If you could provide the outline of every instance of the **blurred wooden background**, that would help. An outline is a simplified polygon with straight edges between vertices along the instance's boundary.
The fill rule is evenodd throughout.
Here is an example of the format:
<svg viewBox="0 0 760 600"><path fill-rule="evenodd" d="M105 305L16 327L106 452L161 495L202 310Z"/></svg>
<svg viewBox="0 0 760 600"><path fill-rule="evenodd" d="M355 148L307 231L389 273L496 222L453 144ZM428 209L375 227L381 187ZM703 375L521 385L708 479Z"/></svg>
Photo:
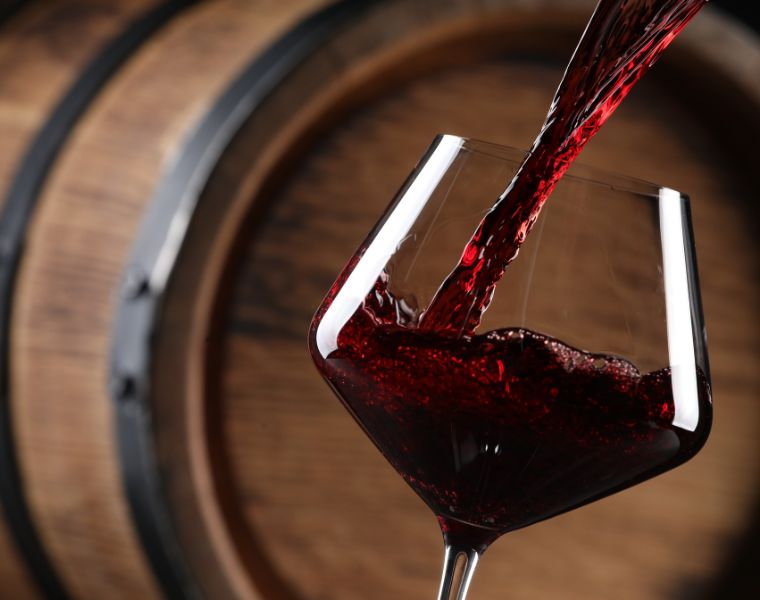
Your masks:
<svg viewBox="0 0 760 600"><path fill-rule="evenodd" d="M0 596L12 598L255 598L281 600L432 597L440 574L441 544L433 517L378 454L316 374L305 349L306 327L321 297L429 143L441 131L519 147L529 147L593 2L569 0L393 0L330 5L322 0L166 2L155 0L74 0L65 2L30 2L7 13L0 25L0 277L2 337L0 496L6 517L0 525ZM547 598L698 599L755 597L760 523L760 276L757 136L760 132L760 39L713 9L704 11L584 153L582 161L681 189L692 197L714 382L715 428L706 450L684 468L589 507L505 537L486 554L472 590L473 598Z"/></svg>

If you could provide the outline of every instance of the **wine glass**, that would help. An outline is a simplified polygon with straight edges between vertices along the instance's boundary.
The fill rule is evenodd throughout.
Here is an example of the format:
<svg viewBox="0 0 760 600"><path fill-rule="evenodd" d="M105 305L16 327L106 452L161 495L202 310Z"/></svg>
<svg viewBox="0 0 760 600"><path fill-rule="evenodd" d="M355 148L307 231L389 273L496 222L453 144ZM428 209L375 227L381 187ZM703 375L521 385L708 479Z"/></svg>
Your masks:
<svg viewBox="0 0 760 600"><path fill-rule="evenodd" d="M475 335L467 335L458 323L416 327L442 282L460 260L469 239L525 156L518 150L444 134L436 138L379 221L335 282L313 319L308 340L317 369L379 450L437 516L445 542L444 570L438 598L463 600L481 554L501 535L589 503L671 469L692 457L707 440L712 417L709 373L688 199L672 189L576 166L562 179L500 283Z"/></svg>

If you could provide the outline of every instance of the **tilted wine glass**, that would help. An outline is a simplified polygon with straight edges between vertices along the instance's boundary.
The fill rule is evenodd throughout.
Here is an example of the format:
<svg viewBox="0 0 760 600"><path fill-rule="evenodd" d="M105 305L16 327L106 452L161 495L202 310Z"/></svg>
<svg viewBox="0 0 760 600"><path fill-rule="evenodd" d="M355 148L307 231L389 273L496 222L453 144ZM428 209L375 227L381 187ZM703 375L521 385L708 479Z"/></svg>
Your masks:
<svg viewBox="0 0 760 600"><path fill-rule="evenodd" d="M571 510L655 476L688 460L704 445L712 418L709 374L688 198L670 189L577 166L560 182L514 261L506 271L476 335L464 335L464 324L447 322L420 330L416 327L439 286L460 259L472 233L525 157L521 151L449 135L437 137L377 224L336 281L314 317L309 335L310 350L318 370L380 451L437 516L445 541L445 560L438 600L464 599L480 555L502 534Z"/></svg>

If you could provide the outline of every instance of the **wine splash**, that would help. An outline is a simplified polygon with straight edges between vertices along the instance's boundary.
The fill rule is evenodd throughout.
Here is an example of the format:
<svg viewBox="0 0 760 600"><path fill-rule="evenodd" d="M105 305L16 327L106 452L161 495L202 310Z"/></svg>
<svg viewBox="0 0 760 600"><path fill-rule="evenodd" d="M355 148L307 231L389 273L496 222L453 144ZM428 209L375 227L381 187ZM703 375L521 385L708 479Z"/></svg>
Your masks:
<svg viewBox="0 0 760 600"><path fill-rule="evenodd" d="M594 136L638 81L708 0L601 0L571 60L553 101L545 122L532 149L509 186L479 225L463 252L460 261L443 283L421 317L417 327L424 331L446 332L457 335L474 333L506 268L514 259L536 220L542 207L558 182L589 140Z"/></svg>
<svg viewBox="0 0 760 600"><path fill-rule="evenodd" d="M698 378L700 423L691 431L673 425L676 411L670 369L644 374L624 358L582 352L555 339L523 329L503 329L472 337L447 337L396 326L378 327L371 315L360 309L339 334L338 349L327 357L314 353L317 367L387 459L439 517L444 528L458 528L482 548L502 534L577 507L630 486L684 462L700 449L710 429L709 388L703 373Z"/></svg>

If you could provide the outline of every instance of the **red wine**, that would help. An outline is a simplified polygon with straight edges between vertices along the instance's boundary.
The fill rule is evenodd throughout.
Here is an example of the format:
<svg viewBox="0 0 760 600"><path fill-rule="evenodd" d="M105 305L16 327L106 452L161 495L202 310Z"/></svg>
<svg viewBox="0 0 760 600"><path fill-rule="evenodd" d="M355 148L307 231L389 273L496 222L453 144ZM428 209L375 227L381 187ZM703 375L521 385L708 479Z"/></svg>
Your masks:
<svg viewBox="0 0 760 600"><path fill-rule="evenodd" d="M560 179L586 144L605 122L632 88L708 0L601 0L570 62L536 142L507 189L478 227L463 252L460 260L422 315L417 327L428 330L474 333L508 264L514 259L536 220L543 205Z"/></svg>
<svg viewBox="0 0 760 600"><path fill-rule="evenodd" d="M444 531L483 549L501 534L564 512L654 476L687 460L702 447L710 427L709 387L703 374L699 376L699 422L692 432L674 424L675 406L669 369L643 374L624 358L583 352L552 338L523 329L504 329L473 337L446 337L392 325L381 326L362 308L344 326L338 338L338 348L325 358L317 350L312 329L311 347L318 369L387 459L439 517Z"/></svg>
<svg viewBox="0 0 760 600"><path fill-rule="evenodd" d="M505 329L474 335L498 282L518 252L552 190L579 153L641 77L707 0L601 0L561 82L545 123L533 147L505 192L479 225L455 266L423 313L393 296L389 289L389 273L383 273L353 315L341 315L330 323L329 342L320 347L317 334L322 319L366 248L359 251L334 285L312 323L310 346L317 368L383 454L438 516L445 534L481 551L501 534L558 514L638 483L686 461L704 444L712 421L708 376L697 369L696 419L683 426L669 368L645 374L624 358L583 352L555 339L523 329Z"/></svg>

